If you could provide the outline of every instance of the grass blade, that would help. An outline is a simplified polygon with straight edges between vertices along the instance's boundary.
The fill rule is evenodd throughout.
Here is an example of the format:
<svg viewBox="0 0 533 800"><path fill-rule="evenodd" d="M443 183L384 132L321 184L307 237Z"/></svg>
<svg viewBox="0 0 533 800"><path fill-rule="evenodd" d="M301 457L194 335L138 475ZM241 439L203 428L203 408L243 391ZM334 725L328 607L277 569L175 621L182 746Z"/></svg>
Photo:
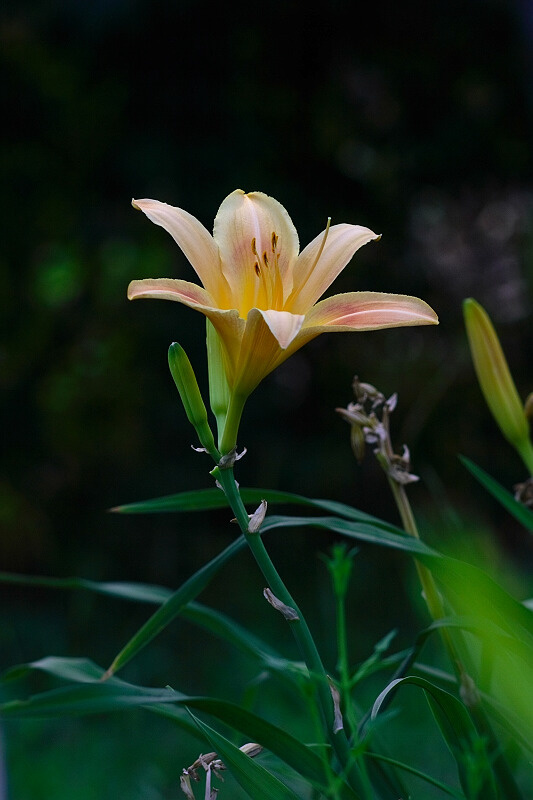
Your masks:
<svg viewBox="0 0 533 800"><path fill-rule="evenodd" d="M106 676L113 675L129 661L159 633L178 616L189 602L195 599L227 561L245 546L245 538L241 536L187 580L178 590L174 592L134 635L116 656L108 670Z"/></svg>
<svg viewBox="0 0 533 800"><path fill-rule="evenodd" d="M299 800L297 795L277 778L269 772L262 766L244 754L241 750L212 728L191 714L194 720L218 755L233 775L238 784L246 791L253 800Z"/></svg>
<svg viewBox="0 0 533 800"><path fill-rule="evenodd" d="M475 464L469 459L463 456L459 456L461 462L467 469L490 494L519 522L529 531L533 533L533 512L521 503L515 499L513 495L503 487L493 478L481 468Z"/></svg>

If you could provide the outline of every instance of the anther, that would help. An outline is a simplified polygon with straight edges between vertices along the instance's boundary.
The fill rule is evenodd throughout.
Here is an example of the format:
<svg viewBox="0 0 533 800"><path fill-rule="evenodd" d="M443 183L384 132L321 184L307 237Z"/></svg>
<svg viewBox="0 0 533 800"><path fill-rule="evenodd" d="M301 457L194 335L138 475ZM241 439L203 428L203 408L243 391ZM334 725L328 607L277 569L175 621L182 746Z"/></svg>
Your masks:
<svg viewBox="0 0 533 800"><path fill-rule="evenodd" d="M256 239L257 238L253 237L251 242L251 246L252 252L258 259L259 257L257 252L256 243Z"/></svg>
<svg viewBox="0 0 533 800"><path fill-rule="evenodd" d="M268 252L264 251L263 256L263 261L265 265L268 269L269 266L269 263L267 253Z"/></svg>
<svg viewBox="0 0 533 800"><path fill-rule="evenodd" d="M254 268L255 268L256 275L259 277L261 276L261 270L259 265L258 262L255 262Z"/></svg>
<svg viewBox="0 0 533 800"><path fill-rule="evenodd" d="M275 253L277 246L277 245L279 238L275 232L272 232L271 238L272 252Z"/></svg>

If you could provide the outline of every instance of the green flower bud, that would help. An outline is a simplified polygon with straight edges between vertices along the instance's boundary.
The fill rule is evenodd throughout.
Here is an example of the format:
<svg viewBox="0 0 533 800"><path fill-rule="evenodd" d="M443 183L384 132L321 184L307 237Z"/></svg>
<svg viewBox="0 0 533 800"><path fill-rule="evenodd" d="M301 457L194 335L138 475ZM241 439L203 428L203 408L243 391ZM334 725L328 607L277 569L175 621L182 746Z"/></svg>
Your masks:
<svg viewBox="0 0 533 800"><path fill-rule="evenodd" d="M208 422L207 413L192 366L184 350L178 343L174 342L170 346L168 354L169 368L181 398L187 417L196 430L202 447L218 462L220 456L216 449L213 435Z"/></svg>
<svg viewBox="0 0 533 800"><path fill-rule="evenodd" d="M464 301L463 307L465 323L472 356L479 383L487 403L500 429L509 442L516 448L531 470L533 463L533 453L529 435L529 422L517 391L496 333L489 317L483 308L471 298Z"/></svg>

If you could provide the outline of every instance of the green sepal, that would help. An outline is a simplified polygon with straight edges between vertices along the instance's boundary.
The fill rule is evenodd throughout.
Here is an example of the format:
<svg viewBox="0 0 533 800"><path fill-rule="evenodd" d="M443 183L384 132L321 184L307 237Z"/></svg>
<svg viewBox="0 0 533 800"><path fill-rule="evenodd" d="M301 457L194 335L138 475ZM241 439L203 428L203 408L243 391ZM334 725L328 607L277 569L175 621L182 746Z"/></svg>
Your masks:
<svg viewBox="0 0 533 800"><path fill-rule="evenodd" d="M220 339L212 323L207 318L206 323L206 335L209 387L210 405L217 422L218 438L220 442L225 425L227 413L230 401L230 392L224 367L224 358Z"/></svg>

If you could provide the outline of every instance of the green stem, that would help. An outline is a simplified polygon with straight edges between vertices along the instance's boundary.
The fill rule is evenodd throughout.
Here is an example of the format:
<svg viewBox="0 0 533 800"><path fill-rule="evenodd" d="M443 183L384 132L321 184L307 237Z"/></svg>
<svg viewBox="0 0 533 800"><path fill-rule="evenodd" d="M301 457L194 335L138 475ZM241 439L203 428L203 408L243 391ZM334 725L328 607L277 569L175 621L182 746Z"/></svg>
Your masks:
<svg viewBox="0 0 533 800"><path fill-rule="evenodd" d="M494 772L503 793L502 800L523 800L522 793L518 787L490 722L480 700L467 707L470 713L482 735L486 737L493 758ZM430 571L415 560L416 566L429 612L434 620L444 617L445 613L441 596ZM404 487L389 477L389 483L399 511L405 531L412 536L419 539L418 528ZM454 642L450 634L446 629L441 629L441 635L460 686L466 687L470 679L466 673Z"/></svg>
<svg viewBox="0 0 533 800"><path fill-rule="evenodd" d="M358 768L353 759L347 737L343 729L334 734L334 707L328 679L314 640L301 611L285 585L269 556L259 533L248 532L249 517L243 503L234 477L232 468L222 469L215 467L211 473L219 482L223 488L229 503L257 563L270 589L278 600L295 611L298 618L290 622L291 629L307 667L315 689L316 698L321 712L323 723L327 736L352 788L369 800L373 800L367 791Z"/></svg>
<svg viewBox="0 0 533 800"><path fill-rule="evenodd" d="M237 438L239 426L247 395L232 393L225 421L224 428L221 439L219 443L219 448L223 456L229 453L237 446Z"/></svg>
<svg viewBox="0 0 533 800"><path fill-rule="evenodd" d="M339 674L340 691L344 713L351 735L355 736L357 729L357 721L353 706L351 694L352 687L349 664L346 622L346 611L345 594L338 593L336 599L337 642L338 652L338 658L337 667ZM365 759L361 758L359 765L363 785L367 796L373 797L372 788L368 774Z"/></svg>

